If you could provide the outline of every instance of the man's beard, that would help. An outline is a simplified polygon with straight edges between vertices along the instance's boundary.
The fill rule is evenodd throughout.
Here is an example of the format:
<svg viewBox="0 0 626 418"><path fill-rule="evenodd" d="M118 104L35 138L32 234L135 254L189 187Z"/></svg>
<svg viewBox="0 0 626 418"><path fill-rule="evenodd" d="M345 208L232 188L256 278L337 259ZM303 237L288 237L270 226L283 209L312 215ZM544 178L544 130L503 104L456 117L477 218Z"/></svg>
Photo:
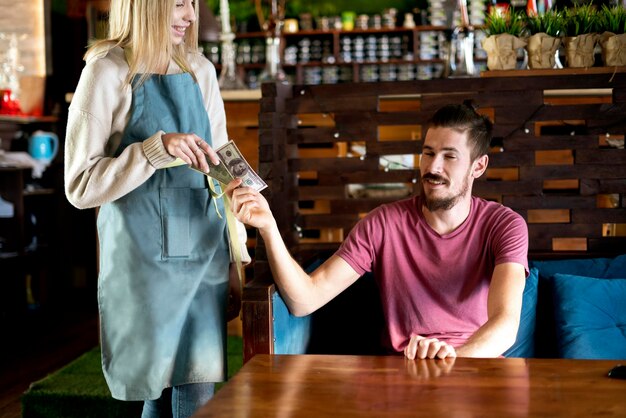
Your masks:
<svg viewBox="0 0 626 418"><path fill-rule="evenodd" d="M424 175L420 184L421 188L421 194L423 197L424 204L431 213L440 210L449 210L454 207L463 196L465 196L469 189L469 185L468 176L465 177L460 192L452 196L440 198L430 198L425 194L423 182L427 179L432 179L436 181L441 181L448 185L448 182L443 177L433 174L428 173Z"/></svg>

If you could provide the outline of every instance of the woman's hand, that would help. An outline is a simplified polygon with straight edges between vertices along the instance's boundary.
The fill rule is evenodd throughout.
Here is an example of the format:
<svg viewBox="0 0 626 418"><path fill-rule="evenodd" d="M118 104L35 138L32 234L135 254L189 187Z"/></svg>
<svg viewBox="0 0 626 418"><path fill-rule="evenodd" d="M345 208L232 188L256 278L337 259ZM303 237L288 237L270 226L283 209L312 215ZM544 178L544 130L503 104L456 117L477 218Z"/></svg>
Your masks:
<svg viewBox="0 0 626 418"><path fill-rule="evenodd" d="M242 181L241 179L235 179L229 183L225 191L231 200L231 209L236 218L241 222L257 228L261 230L269 228L276 224L267 201L262 194L252 188L246 187L239 187Z"/></svg>
<svg viewBox="0 0 626 418"><path fill-rule="evenodd" d="M176 133L167 133L162 135L162 141L167 152L174 157L179 157L189 165L205 173L209 173L209 166L206 159L207 155L213 163L217 165L221 162L214 150L201 138L194 134Z"/></svg>

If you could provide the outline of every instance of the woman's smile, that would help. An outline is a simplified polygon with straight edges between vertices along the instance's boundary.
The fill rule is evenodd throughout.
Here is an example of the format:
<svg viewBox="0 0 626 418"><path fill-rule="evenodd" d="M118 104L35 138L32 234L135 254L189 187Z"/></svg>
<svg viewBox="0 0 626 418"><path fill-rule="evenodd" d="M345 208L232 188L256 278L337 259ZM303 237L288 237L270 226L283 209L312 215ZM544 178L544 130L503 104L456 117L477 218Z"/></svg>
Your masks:
<svg viewBox="0 0 626 418"><path fill-rule="evenodd" d="M183 38L185 36L185 32L188 26L179 26L173 25L172 28L175 36Z"/></svg>

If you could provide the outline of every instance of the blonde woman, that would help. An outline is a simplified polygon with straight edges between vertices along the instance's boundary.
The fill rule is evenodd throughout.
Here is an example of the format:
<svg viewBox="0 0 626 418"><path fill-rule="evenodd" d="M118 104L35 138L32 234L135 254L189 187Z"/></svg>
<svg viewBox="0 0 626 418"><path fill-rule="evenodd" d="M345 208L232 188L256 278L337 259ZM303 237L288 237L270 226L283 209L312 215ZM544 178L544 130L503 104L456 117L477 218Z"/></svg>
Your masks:
<svg viewBox="0 0 626 418"><path fill-rule="evenodd" d="M177 157L203 171L208 171L207 157L220 164L214 149L227 141L225 115L214 68L197 50L197 6L192 0L111 0L109 38L90 47L85 56L86 63L69 110L66 142L65 183L67 199L78 208L100 207L97 221L100 246L98 300L100 316L103 371L113 397L122 400L144 400L143 417L188 417L213 395L213 382L225 380L225 361L226 321L239 312L237 271L231 260L226 223L218 214L224 210L223 202L212 195L206 177L184 166L167 168ZM240 244L245 245L245 228L237 223ZM227 307L229 289L236 302ZM244 246L243 260L250 260Z"/></svg>

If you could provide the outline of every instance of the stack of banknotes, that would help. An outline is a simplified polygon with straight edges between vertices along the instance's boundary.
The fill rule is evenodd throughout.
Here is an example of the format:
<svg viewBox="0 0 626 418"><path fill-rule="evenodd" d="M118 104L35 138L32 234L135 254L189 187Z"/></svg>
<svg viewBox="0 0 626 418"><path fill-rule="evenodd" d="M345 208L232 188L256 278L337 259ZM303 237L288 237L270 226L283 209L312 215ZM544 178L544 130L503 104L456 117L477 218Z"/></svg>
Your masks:
<svg viewBox="0 0 626 418"><path fill-rule="evenodd" d="M219 158L221 163L217 165L213 164L207 155L207 162L209 166L209 172L205 174L217 180L222 184L226 185L236 178L243 179L242 186L251 187L258 191L265 189L267 185L251 167L235 144L232 140L215 150Z"/></svg>

